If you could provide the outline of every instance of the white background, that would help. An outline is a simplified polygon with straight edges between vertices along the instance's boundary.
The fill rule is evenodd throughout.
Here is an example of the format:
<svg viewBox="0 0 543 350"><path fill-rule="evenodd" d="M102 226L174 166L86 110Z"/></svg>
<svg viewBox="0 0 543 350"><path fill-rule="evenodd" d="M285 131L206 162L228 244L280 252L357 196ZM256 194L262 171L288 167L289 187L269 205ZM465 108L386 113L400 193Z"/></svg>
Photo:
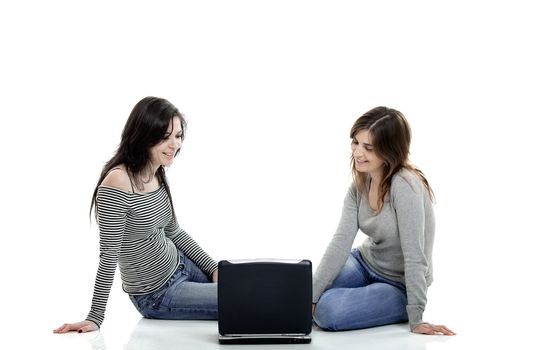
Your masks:
<svg viewBox="0 0 543 350"><path fill-rule="evenodd" d="M26 340L39 342L61 323L82 320L88 312L98 257L98 233L88 214L92 192L101 169L117 147L125 121L135 103L148 94L167 98L184 113L189 125L182 152L168 172L179 222L215 259L240 258L309 258L316 266L334 232L349 182L350 128L355 119L374 106L385 105L402 111L410 121L413 135L412 159L426 174L436 194L435 284L430 288L426 319L458 329L497 333L533 330L543 311L537 284L541 274L540 246L541 240L540 130L543 69L541 12L534 1L152 1L91 1L8 1L0 3L0 94L1 210L2 328L8 334L30 334ZM103 330L111 317L139 318L116 278Z"/></svg>

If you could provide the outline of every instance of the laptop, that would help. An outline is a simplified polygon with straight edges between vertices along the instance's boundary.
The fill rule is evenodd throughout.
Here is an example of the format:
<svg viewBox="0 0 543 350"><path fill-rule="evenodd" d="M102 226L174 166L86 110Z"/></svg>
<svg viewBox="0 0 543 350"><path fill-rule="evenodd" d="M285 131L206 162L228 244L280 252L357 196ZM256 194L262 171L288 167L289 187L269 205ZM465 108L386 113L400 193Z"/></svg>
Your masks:
<svg viewBox="0 0 543 350"><path fill-rule="evenodd" d="M312 326L312 266L310 260L239 260L233 261L223 260L219 262L218 301L218 315L219 343L224 344L269 344L292 343L310 343Z"/></svg>

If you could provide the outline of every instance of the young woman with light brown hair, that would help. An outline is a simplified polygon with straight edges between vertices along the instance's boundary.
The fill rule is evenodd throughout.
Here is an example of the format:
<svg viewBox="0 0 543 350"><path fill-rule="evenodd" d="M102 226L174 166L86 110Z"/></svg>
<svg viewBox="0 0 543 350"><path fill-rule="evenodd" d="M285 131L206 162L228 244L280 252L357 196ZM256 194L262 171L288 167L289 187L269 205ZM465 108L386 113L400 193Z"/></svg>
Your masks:
<svg viewBox="0 0 543 350"><path fill-rule="evenodd" d="M433 281L432 258L435 224L433 205L433 192L424 174L409 161L411 134L407 120L399 111L385 107L377 107L362 115L354 124L351 130L352 170L354 180L345 197L342 215L336 232L328 246L314 277L313 289L314 319L317 325L326 330L341 330L365 328L408 321L413 333L455 335L445 326L423 322L427 288ZM353 240L360 229L367 237L359 248L352 249Z"/></svg>

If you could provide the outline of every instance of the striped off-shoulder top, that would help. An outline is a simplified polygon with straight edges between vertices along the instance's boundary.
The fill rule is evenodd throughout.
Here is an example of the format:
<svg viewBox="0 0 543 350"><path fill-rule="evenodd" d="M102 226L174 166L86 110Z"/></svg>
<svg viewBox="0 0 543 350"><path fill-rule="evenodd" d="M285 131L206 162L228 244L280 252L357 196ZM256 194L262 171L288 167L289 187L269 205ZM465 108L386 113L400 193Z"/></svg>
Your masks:
<svg viewBox="0 0 543 350"><path fill-rule="evenodd" d="M120 271L124 292L135 295L150 293L160 288L171 276L179 264L179 249L200 268L210 276L218 265L178 224L172 214L172 208L164 185L158 189L147 193L133 193L114 188L101 186L97 190L96 207L100 236L100 248L99 263L92 301L91 309L86 319L100 326L103 321L106 307L117 265Z"/></svg>

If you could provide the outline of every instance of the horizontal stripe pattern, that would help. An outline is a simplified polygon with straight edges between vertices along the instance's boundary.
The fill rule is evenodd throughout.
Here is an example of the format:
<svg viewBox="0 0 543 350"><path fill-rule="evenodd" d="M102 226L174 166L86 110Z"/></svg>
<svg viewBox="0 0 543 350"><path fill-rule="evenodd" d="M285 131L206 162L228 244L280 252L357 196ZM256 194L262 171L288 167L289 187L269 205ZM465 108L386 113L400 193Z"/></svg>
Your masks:
<svg viewBox="0 0 543 350"><path fill-rule="evenodd" d="M100 236L100 257L90 312L86 318L100 326L103 321L106 307L116 269L118 264L124 291L134 295L150 293L160 288L171 276L178 265L178 248L200 268L210 276L217 267L217 263L181 228L173 217L171 207L165 187L161 187L155 191L147 193L130 193L115 188L100 186L97 193L96 206Z"/></svg>

